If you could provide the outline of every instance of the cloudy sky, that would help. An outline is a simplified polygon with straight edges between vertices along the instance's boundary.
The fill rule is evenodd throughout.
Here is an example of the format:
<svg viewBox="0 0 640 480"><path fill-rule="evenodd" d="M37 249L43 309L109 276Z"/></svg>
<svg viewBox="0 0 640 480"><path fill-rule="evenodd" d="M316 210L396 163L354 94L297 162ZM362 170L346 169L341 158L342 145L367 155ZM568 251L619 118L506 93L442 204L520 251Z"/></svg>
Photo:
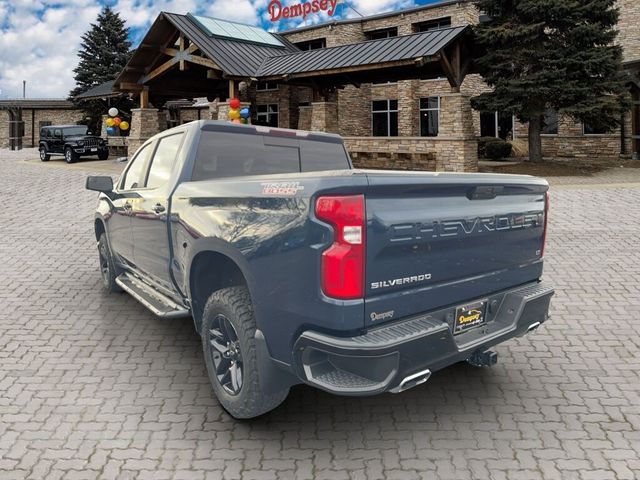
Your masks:
<svg viewBox="0 0 640 480"><path fill-rule="evenodd" d="M270 23L266 10L269 0L19 0L0 0L0 98L14 98L22 96L22 81L27 80L27 98L48 98L65 97L74 84L72 71L77 63L77 52L81 36L95 19L102 6L108 4L123 16L131 30L130 36L134 46L138 43L151 23L161 11L181 13L193 12L262 26L272 30L282 30L301 24L300 20L295 23ZM334 18L356 17L354 9L364 15L389 11L426 3L431 3L435 0L348 0L337 8ZM328 19L324 16L307 17L307 22L319 22ZM285 5L299 2L301 0L281 0Z"/></svg>

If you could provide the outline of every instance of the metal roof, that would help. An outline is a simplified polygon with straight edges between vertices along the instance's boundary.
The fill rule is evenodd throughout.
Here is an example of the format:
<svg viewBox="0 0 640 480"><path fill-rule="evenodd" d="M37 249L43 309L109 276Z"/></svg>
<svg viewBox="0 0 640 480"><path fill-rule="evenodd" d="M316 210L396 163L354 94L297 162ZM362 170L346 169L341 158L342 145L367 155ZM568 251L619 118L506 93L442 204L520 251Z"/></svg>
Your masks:
<svg viewBox="0 0 640 480"><path fill-rule="evenodd" d="M300 50L278 35L274 35L283 43L284 47L269 46L233 39L211 36L200 27L196 21L185 15L163 12L164 17L186 35L192 42L196 44L205 55L216 63L227 75L247 77L255 76L258 69L266 58L288 52L295 52Z"/></svg>
<svg viewBox="0 0 640 480"><path fill-rule="evenodd" d="M18 99L10 99L0 100L0 109L11 108L40 109L71 109L75 108L72 102L66 99L40 99L30 98L28 99L20 98Z"/></svg>
<svg viewBox="0 0 640 480"><path fill-rule="evenodd" d="M404 36L400 36L377 40L282 55L266 59L258 71L257 77L266 77L336 69L410 60L433 56L439 52L465 31L469 27L463 26L431 31Z"/></svg>
<svg viewBox="0 0 640 480"><path fill-rule="evenodd" d="M103 98L117 96L121 94L118 92L114 92L113 88L116 81L112 80L95 86L80 94L74 98L82 100L88 99Z"/></svg>

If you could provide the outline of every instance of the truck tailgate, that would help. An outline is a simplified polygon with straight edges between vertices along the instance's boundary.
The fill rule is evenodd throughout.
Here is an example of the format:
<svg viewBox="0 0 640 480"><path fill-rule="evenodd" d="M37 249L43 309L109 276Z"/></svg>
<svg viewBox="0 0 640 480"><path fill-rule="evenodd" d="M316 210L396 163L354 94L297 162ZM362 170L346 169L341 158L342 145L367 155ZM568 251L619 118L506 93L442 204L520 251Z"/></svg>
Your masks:
<svg viewBox="0 0 640 480"><path fill-rule="evenodd" d="M366 262L365 325L376 325L414 314L481 299L486 295L536 280L541 276L547 182L542 179L527 176L503 175L372 172L367 174L369 182L366 198L367 229L366 234Z"/></svg>

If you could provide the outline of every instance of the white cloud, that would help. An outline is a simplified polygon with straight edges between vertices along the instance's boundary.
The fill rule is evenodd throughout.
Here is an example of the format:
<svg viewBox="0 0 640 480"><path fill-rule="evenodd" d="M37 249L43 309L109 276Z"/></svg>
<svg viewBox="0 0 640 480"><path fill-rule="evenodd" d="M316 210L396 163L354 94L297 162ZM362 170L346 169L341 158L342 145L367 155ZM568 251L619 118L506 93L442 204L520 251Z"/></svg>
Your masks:
<svg viewBox="0 0 640 480"><path fill-rule="evenodd" d="M22 93L22 81L27 80L27 97L65 97L74 86L73 70L77 64L77 53L81 40L81 35L90 28L101 8L100 0L0 0L0 97L20 97ZM283 30L303 25L309 25L332 20L326 13L309 17L271 23L266 9L270 0L150 0L112 0L110 2L132 30L132 39L135 43L140 40L150 25L161 11L180 13L195 12L220 18L252 24L260 24L271 30ZM361 14L366 15L406 8L414 5L416 0L346 0ZM359 16L345 4L339 6L334 18ZM302 0L281 0L284 5L291 5Z"/></svg>

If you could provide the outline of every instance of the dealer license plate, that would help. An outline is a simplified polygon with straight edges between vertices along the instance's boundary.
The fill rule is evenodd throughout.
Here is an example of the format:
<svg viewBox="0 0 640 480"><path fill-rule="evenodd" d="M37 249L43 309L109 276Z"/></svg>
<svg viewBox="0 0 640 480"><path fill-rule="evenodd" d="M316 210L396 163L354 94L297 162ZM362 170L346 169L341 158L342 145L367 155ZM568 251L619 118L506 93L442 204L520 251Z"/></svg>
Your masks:
<svg viewBox="0 0 640 480"><path fill-rule="evenodd" d="M456 308L456 312L453 330L454 335L459 334L484 324L485 322L486 307L487 301L485 300L462 306Z"/></svg>

